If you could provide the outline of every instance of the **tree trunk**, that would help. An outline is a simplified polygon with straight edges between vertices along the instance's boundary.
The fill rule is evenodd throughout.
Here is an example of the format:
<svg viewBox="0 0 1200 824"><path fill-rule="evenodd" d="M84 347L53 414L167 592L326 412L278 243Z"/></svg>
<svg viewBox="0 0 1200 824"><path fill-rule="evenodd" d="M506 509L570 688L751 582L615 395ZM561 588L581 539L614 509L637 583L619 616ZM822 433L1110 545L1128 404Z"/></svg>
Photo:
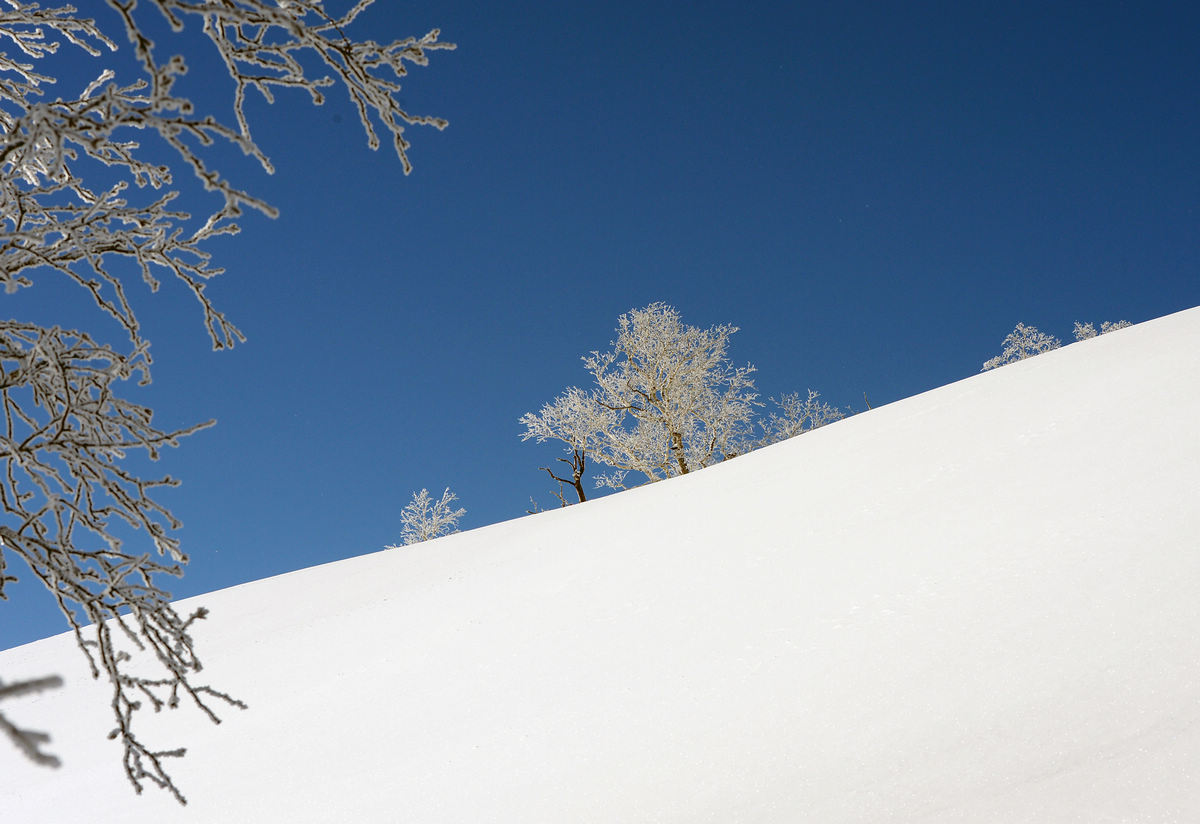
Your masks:
<svg viewBox="0 0 1200 824"><path fill-rule="evenodd" d="M676 432L671 433L672 444L671 448L675 451L676 460L680 470L680 474L686 474L689 472L685 458L681 433Z"/></svg>

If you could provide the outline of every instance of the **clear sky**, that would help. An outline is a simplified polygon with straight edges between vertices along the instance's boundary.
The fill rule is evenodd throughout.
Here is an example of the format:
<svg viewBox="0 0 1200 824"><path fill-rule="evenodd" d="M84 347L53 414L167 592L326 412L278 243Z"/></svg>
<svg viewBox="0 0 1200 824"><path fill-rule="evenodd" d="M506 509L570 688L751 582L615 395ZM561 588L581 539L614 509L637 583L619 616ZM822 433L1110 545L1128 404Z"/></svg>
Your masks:
<svg viewBox="0 0 1200 824"><path fill-rule="evenodd" d="M172 591L181 597L375 550L400 539L399 512L415 489L453 487L467 509L466 528L524 515L531 495L550 506L544 466L557 451L519 441L518 418L585 377L579 356L609 343L618 314L658 299L676 305L689 324L738 324L731 356L756 364L763 396L813 387L838 406L881 405L974 374L1019 320L1069 341L1073 321L1144 320L1200 304L1200 46L1200 10L1186 3L690 3L404 3L386 0L365 15L358 31L380 41L439 28L457 47L409 76L403 98L413 110L449 118L448 130L412 129L414 173L406 178L394 154L368 151L354 112L340 96L314 110L301 95L253 107L255 136L278 169L268 178L234 157L228 174L283 210L278 221L249 215L242 234L213 247L227 271L208 291L250 338L234 352L210 353L199 313L181 289L132 290L155 354L155 384L141 396L168 426L216 417L220 425L190 438L156 467L184 481L163 498L185 523L181 536L193 563ZM18 584L0 622L0 648L63 630L49 598ZM10 316L43 316L74 301L50 282L6 300ZM203 42L194 37L158 47L188 54L200 98L219 90L220 72L204 71Z"/></svg>

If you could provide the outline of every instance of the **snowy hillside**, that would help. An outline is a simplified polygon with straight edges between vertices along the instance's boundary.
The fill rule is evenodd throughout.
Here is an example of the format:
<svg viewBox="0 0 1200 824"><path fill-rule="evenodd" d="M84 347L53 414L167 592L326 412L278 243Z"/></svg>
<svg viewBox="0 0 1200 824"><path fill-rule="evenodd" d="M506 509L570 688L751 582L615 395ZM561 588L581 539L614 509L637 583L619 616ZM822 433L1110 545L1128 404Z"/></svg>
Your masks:
<svg viewBox="0 0 1200 824"><path fill-rule="evenodd" d="M54 733L52 750L66 761L58 772L29 765L9 746L0 747L0 813L6 821L119 822L714 822L1200 822L1200 308L1074 345L893 404L681 479L419 545L308 569L203 596L213 615L196 633L209 680L250 703L216 728L190 709L143 720L147 743L191 748L172 770L191 803L184 809L153 789L136 798L121 773L119 745L108 740L107 692L87 679L70 638L62 636L0 653L0 671L7 680L58 672L68 679L64 689L5 704L15 721Z"/></svg>

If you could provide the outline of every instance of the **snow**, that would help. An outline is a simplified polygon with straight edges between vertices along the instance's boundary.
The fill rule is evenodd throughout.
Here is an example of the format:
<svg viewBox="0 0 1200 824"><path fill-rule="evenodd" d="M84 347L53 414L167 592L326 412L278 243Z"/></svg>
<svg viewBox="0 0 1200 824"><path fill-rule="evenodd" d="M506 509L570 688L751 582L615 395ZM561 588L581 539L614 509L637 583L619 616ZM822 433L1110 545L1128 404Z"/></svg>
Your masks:
<svg viewBox="0 0 1200 824"><path fill-rule="evenodd" d="M1200 592L1200 309L1193 309L1073 345L874 410L697 473L564 509L251 583L189 600L213 611L196 633L208 680L251 704L215 727L190 709L143 718L143 740L190 749L171 770L191 803L184 809L153 788L136 798L121 773L119 744L107 741L107 690L89 679L68 635L0 653L5 680L59 672L66 687L4 704L15 722L49 731L65 766L56 771L30 765L11 747L0 748L0 808L6 821L171 822L955 822L1190 822L1200 820Z"/></svg>

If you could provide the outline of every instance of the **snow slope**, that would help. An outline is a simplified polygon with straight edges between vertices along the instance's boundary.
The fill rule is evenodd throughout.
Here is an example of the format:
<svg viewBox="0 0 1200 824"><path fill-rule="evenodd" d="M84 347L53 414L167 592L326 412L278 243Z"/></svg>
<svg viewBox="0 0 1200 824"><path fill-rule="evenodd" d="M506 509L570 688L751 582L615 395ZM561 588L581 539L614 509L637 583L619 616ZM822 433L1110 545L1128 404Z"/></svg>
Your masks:
<svg viewBox="0 0 1200 824"><path fill-rule="evenodd" d="M1200 309L1193 309L1043 355L875 410L685 478L399 550L380 552L194 598L214 612L197 634L210 679L252 705L216 728L189 710L146 719L142 738L167 746L190 745L173 772L192 803L184 809L158 791L135 797L120 772L118 745L107 740L106 691L86 678L69 637L61 636L0 653L5 680L60 671L69 680L64 689L5 704L15 720L50 731L66 766L56 772L28 765L11 747L0 747L0 814L6 822L788 822L1196 822L1200 813Z"/></svg>

